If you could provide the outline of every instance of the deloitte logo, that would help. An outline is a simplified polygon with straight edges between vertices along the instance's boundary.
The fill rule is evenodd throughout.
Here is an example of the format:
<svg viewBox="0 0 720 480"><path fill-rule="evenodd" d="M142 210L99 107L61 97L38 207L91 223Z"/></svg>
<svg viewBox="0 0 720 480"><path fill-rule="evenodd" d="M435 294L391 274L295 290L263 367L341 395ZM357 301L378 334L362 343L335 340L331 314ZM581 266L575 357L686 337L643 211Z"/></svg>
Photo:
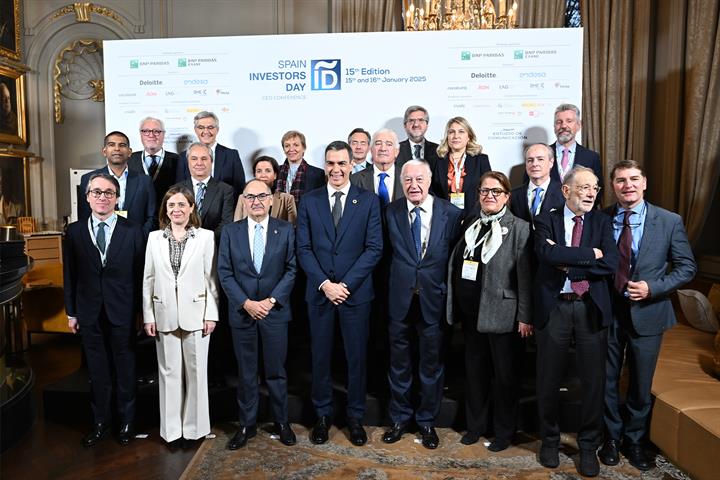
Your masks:
<svg viewBox="0 0 720 480"><path fill-rule="evenodd" d="M177 62L177 66L181 68L187 67L187 59L185 58L178 58Z"/></svg>
<svg viewBox="0 0 720 480"><path fill-rule="evenodd" d="M471 52L469 51L462 51L461 54L461 60L464 61L471 60Z"/></svg>
<svg viewBox="0 0 720 480"><path fill-rule="evenodd" d="M341 90L341 59L334 59L332 60L311 60L311 90Z"/></svg>
<svg viewBox="0 0 720 480"><path fill-rule="evenodd" d="M130 68L133 69L138 69L139 67L139 60L135 59L131 59L130 62Z"/></svg>

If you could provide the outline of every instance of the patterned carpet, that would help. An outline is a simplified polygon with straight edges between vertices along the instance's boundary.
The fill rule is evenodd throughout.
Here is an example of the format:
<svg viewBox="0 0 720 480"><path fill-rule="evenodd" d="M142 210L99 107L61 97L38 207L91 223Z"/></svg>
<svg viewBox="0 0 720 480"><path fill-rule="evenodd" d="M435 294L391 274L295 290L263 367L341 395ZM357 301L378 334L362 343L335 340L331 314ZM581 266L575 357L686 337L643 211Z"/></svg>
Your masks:
<svg viewBox="0 0 720 480"><path fill-rule="evenodd" d="M573 436L563 436L560 467L546 470L536 460L539 441L531 437L521 436L518 444L501 453L493 454L484 447L483 439L472 447L459 444L460 434L450 429L438 429L441 443L437 450L431 451L423 448L416 434L406 434L401 441L393 445L386 445L381 440L384 429L380 427L368 427L369 442L365 447L355 447L348 440L346 430L331 429L329 443L319 446L311 444L308 438L308 429L299 425L292 425L298 437L297 445L287 448L265 431L260 430L244 449L229 452L224 446L234 433L235 425L225 424L214 430L216 437L205 440L182 476L182 480L201 479L357 479L361 480L450 479L563 479L583 478L576 472L577 450ZM658 455L658 467L643 474L631 466L623 458L617 467L601 466L600 479L690 480L684 473Z"/></svg>

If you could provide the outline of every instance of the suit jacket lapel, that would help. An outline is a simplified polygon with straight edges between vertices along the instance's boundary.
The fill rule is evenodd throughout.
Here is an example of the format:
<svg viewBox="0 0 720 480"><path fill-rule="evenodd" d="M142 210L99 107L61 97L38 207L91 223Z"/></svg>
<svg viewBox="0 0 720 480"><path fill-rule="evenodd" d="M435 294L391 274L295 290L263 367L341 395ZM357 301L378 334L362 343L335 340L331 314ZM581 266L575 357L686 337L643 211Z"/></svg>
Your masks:
<svg viewBox="0 0 720 480"><path fill-rule="evenodd" d="M221 181L225 178L224 173L225 163L225 148L220 145L221 144L216 144L215 152L214 165L214 174L213 176L216 180Z"/></svg>
<svg viewBox="0 0 720 480"><path fill-rule="evenodd" d="M654 205L646 202L647 211L643 229L643 234L639 245L638 252L632 274L639 271L638 266L642 260L646 257L650 258L648 252L652 246L652 242L644 242L643 239L648 238L654 238L656 233L657 223L658 218L657 211Z"/></svg>
<svg viewBox="0 0 720 480"><path fill-rule="evenodd" d="M196 236L189 235L186 241L185 246L181 259L180 269L178 273L178 277L182 275L186 268L190 258L195 254L195 250L198 248L199 240ZM167 241L163 243L167 245ZM197 230L195 233L197 234Z"/></svg>
<svg viewBox="0 0 720 480"><path fill-rule="evenodd" d="M444 156L445 157L440 158L437 165L439 174L437 180L436 180L440 186L442 193L445 198L449 198L448 181L447 179L448 175L448 163L449 159L448 155Z"/></svg>
<svg viewBox="0 0 720 480"><path fill-rule="evenodd" d="M443 208L441 203L436 199L433 203L433 208L430 231L430 235L425 250L428 251L433 251L434 247L439 243L442 235L442 231L447 223L447 210Z"/></svg>
<svg viewBox="0 0 720 480"><path fill-rule="evenodd" d="M393 198L390 199L390 202L404 197L402 180L400 177L400 173L401 169L396 166L395 171L395 178L394 183Z"/></svg>
<svg viewBox="0 0 720 480"><path fill-rule="evenodd" d="M93 242L88 226L88 219L84 223L84 227L81 231L81 236L82 242L85 246L88 256L91 260L93 267L98 271L102 269L100 253Z"/></svg>
<svg viewBox="0 0 720 480"><path fill-rule="evenodd" d="M272 258L277 247L278 241L278 232L276 223L274 218L270 218L268 223L266 239L265 248L261 270L265 269L269 258Z"/></svg>
<svg viewBox="0 0 720 480"><path fill-rule="evenodd" d="M413 253L413 257L418 256L415 254L416 250L412 235L411 226L409 218L409 212L407 209L407 203L405 202L402 207L394 210L394 214L396 218L396 221L402 237L405 241L407 250Z"/></svg>
<svg viewBox="0 0 720 480"><path fill-rule="evenodd" d="M322 196L317 198L319 202L318 209L320 214L320 218L329 238L334 242L336 238L336 230L333 221L332 214L328 197L328 191L327 188L322 192ZM346 202L346 208L348 203Z"/></svg>
<svg viewBox="0 0 720 480"><path fill-rule="evenodd" d="M200 211L201 220L205 221L206 217L206 213L212 209L208 208L210 207L214 201L218 191L217 184L218 180L210 176L207 186Z"/></svg>
<svg viewBox="0 0 720 480"><path fill-rule="evenodd" d="M111 237L109 246L107 247L106 258L106 264L115 259L118 254L127 232L124 225L122 223L119 218L116 220L116 224ZM121 261L126 261L128 260L123 258ZM99 257L99 252L95 249L98 254Z"/></svg>
<svg viewBox="0 0 720 480"><path fill-rule="evenodd" d="M139 174L132 172L128 171L126 182L125 198L123 205L123 210L129 211L135 195L138 188L139 178Z"/></svg>
<svg viewBox="0 0 720 480"><path fill-rule="evenodd" d="M357 209L358 200L357 199L359 193L357 188L351 185L345 203L342 216L337 228L337 233L335 241L339 242L351 223L355 212ZM330 218L332 218L331 214Z"/></svg>
<svg viewBox="0 0 720 480"><path fill-rule="evenodd" d="M240 254L240 258L246 263L249 270L255 272L254 264L252 260L251 248L249 243L248 230L248 222L247 218L239 221L240 229L239 227L240 233L239 239L237 239Z"/></svg>

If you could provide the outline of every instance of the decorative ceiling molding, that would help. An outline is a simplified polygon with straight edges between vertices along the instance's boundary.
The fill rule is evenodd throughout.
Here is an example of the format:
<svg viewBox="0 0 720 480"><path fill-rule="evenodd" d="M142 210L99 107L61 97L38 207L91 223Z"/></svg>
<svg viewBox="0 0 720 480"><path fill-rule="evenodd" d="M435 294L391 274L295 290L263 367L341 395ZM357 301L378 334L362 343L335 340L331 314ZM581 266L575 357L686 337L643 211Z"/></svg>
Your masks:
<svg viewBox="0 0 720 480"><path fill-rule="evenodd" d="M112 9L105 7L96 5L90 2L77 2L60 8L53 13L50 17L51 22L56 20L61 17L71 14L75 14L75 22L85 23L90 22L90 14L93 13L110 18L123 26L123 21L120 15Z"/></svg>
<svg viewBox="0 0 720 480"><path fill-rule="evenodd" d="M62 102L62 97L74 100L90 100L98 102L104 102L104 90L102 40L78 40L73 42L59 53L56 59L54 69L54 84L53 89L54 117L56 123L63 123Z"/></svg>

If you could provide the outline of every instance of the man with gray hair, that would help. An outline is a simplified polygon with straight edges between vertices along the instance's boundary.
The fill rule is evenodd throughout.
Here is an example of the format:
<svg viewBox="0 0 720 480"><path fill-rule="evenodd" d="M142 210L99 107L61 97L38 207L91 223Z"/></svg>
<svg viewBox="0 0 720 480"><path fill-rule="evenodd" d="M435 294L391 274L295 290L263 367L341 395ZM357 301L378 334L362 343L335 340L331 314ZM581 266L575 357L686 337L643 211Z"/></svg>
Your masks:
<svg viewBox="0 0 720 480"><path fill-rule="evenodd" d="M389 129L381 129L374 134L371 142L372 168L367 168L351 175L350 182L359 187L372 192L379 196L383 208L391 201L396 200L403 196L401 179L397 174L396 161L399 149L397 136L395 132Z"/></svg>
<svg viewBox="0 0 720 480"><path fill-rule="evenodd" d="M554 150L544 143L536 143L525 147L524 155L526 174L529 178L524 184L512 190L511 195L510 210L514 215L527 221L533 226L535 216L542 212L548 212L562 208L564 201L561 189L561 182L550 175L554 165Z"/></svg>
<svg viewBox="0 0 720 480"><path fill-rule="evenodd" d="M213 158L211 176L217 180L230 185L233 189L235 201L242 194L245 184L245 175L241 159L237 150L229 148L217 143L217 136L219 132L219 119L213 112L201 111L194 118L194 129L199 141L209 147ZM176 182L187 180L191 177L187 162L187 152L181 152L177 167Z"/></svg>
<svg viewBox="0 0 720 480"><path fill-rule="evenodd" d="M152 180L156 195L156 217L162 199L167 191L175 182L178 159L178 154L164 149L165 129L163 121L152 117L147 117L140 121L139 130L143 150L132 153L128 162L128 169L143 175L148 175Z"/></svg>
<svg viewBox="0 0 720 480"><path fill-rule="evenodd" d="M428 141L425 136L429 123L429 116L428 112L424 107L417 105L412 105L406 109L403 119L403 124L409 139L400 142L400 149L397 162L400 169L404 163L411 159L422 160L426 161L432 170L439 159L437 153L438 144Z"/></svg>
<svg viewBox="0 0 720 480"><path fill-rule="evenodd" d="M581 117L579 108L572 104L567 103L558 105L555 111L554 118L554 132L556 136L556 142L549 146L555 151L556 167L552 169L551 176L560 182L574 166L582 166L592 169L598 180L598 185L602 190L603 184L603 172L599 154L582 146L576 142L576 134L582 127Z"/></svg>

